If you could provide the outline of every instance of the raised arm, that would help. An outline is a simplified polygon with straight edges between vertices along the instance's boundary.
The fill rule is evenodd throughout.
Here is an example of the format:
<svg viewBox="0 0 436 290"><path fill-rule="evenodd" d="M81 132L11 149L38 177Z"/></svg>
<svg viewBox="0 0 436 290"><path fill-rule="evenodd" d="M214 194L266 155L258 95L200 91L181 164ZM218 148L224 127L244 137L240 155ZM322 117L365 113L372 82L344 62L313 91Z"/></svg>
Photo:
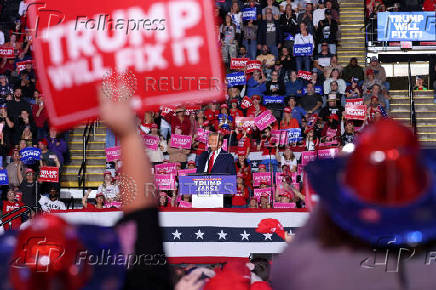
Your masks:
<svg viewBox="0 0 436 290"><path fill-rule="evenodd" d="M151 167L145 152L143 142L136 132L136 128L135 115L127 102L118 102L111 100L101 93L100 96L100 115L103 121L114 133L120 140L122 154L121 159L123 164L122 173L123 183L128 186L120 186L120 191L123 201L123 211L127 213L143 208L147 208L156 207L157 203L152 184Z"/></svg>

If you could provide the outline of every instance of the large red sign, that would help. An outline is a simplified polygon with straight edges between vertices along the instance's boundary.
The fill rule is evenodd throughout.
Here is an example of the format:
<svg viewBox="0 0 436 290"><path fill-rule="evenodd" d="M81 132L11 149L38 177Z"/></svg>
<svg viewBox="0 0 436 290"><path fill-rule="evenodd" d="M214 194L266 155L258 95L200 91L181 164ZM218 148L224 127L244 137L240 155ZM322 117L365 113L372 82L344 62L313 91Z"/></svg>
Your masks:
<svg viewBox="0 0 436 290"><path fill-rule="evenodd" d="M135 75L137 83L135 93L131 98L132 105L139 112L158 109L160 105L181 104L224 99L222 66L215 33L214 7L212 1L190 0L164 0L139 2L134 0L114 1L68 1L46 0L43 5L29 5L30 23L37 23L43 11L57 11L62 14L58 16L60 23L46 23L40 21L38 27L33 31L34 51L40 83L46 99L47 107L52 125L59 128L66 128L85 120L96 118L98 114L98 103L97 88L110 70L119 74L129 71Z"/></svg>
<svg viewBox="0 0 436 290"><path fill-rule="evenodd" d="M42 167L40 168L39 181L42 182L51 182L55 183L59 182L59 169L56 167Z"/></svg>

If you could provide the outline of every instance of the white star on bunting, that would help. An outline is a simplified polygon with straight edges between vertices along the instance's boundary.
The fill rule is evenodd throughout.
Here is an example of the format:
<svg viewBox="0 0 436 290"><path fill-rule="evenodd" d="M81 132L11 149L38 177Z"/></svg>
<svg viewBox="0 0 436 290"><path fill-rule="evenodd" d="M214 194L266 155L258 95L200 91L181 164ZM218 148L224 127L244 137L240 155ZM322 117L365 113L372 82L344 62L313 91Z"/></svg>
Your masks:
<svg viewBox="0 0 436 290"><path fill-rule="evenodd" d="M249 238L247 238L251 235L248 233L246 233L245 229L244 232L241 234L240 234L242 238L242 240L246 239L248 242Z"/></svg>
<svg viewBox="0 0 436 290"><path fill-rule="evenodd" d="M226 240L227 233L224 233L222 229L221 232L217 233L219 236L219 240L223 239Z"/></svg>
<svg viewBox="0 0 436 290"><path fill-rule="evenodd" d="M178 232L177 228L176 231L171 234L175 237L173 237L174 241L176 238L180 240L182 238L180 238L182 234L183 233Z"/></svg>
<svg viewBox="0 0 436 290"><path fill-rule="evenodd" d="M204 232L201 232L200 229L194 234L196 235L196 239L203 239Z"/></svg>
<svg viewBox="0 0 436 290"><path fill-rule="evenodd" d="M272 237L271 239L272 235L271 233L267 233L262 235L266 236L265 237L265 240L269 240L268 239L272 241Z"/></svg>

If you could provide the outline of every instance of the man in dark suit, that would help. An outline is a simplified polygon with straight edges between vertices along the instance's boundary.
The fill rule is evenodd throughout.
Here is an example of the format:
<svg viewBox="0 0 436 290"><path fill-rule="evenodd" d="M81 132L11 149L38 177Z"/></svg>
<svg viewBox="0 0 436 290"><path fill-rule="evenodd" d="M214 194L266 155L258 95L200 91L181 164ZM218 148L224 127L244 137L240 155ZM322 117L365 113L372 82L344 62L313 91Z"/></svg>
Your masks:
<svg viewBox="0 0 436 290"><path fill-rule="evenodd" d="M199 157L198 165L197 169L197 173L225 174L236 175L236 170L233 155L221 149L223 141L222 137L217 133L211 133L209 136L209 146L210 150L203 152Z"/></svg>
<svg viewBox="0 0 436 290"><path fill-rule="evenodd" d="M223 141L222 137L217 133L211 133L209 136L209 150L202 153L199 157L198 165L197 169L197 173L212 174L223 174L236 175L236 170L233 155L221 149ZM232 195L228 194L229 195L224 195L224 207L232 207Z"/></svg>

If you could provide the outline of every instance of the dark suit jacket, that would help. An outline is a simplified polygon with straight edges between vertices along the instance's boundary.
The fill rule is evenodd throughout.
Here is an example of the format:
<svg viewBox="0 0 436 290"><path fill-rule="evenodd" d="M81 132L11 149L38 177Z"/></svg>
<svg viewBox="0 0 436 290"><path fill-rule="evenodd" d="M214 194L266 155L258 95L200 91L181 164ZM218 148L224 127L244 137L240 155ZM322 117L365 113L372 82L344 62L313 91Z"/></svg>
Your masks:
<svg viewBox="0 0 436 290"><path fill-rule="evenodd" d="M236 169L235 167L233 155L225 151L221 150L219 155L216 157L211 173L218 174L227 174L236 175ZM210 152L206 151L199 156L199 164L197 168L197 173L203 173L207 161L208 163L209 153Z"/></svg>

